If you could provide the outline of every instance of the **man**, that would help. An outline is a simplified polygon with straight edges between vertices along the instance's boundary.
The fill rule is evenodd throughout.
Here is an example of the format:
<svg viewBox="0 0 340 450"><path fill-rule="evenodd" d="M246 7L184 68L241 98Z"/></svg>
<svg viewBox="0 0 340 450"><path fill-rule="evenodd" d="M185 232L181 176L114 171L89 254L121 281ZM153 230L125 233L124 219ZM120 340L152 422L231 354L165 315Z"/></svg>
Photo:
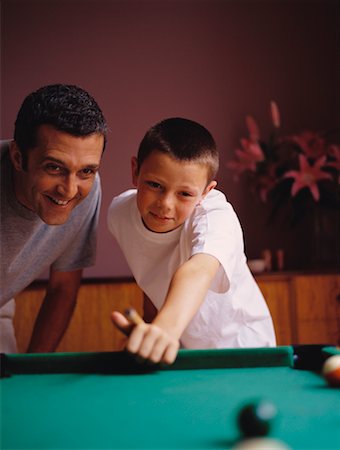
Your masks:
<svg viewBox="0 0 340 450"><path fill-rule="evenodd" d="M17 351L13 323L15 296L49 268L49 278L45 297L38 315L27 352L49 352L55 350L67 327L73 312L81 279L82 269L94 264L97 225L101 196L100 181L98 171L106 140L107 126L102 112L96 102L88 93L76 86L57 84L43 87L27 96L20 109L16 120L13 141L1 143L1 279L0 302L0 352L12 353Z"/></svg>

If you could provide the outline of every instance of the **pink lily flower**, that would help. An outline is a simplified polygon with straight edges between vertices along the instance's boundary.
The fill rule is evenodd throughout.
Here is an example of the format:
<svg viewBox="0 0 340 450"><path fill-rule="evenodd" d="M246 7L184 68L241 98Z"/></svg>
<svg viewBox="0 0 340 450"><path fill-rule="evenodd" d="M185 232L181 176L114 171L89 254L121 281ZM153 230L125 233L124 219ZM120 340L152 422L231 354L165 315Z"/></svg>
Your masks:
<svg viewBox="0 0 340 450"><path fill-rule="evenodd" d="M258 142L260 138L260 133L259 128L256 121L255 120L252 116L248 115L247 117L246 115L246 124L249 134L250 140L253 142Z"/></svg>
<svg viewBox="0 0 340 450"><path fill-rule="evenodd" d="M235 171L236 173L236 179L242 173L248 170L254 172L256 171L256 166L258 162L264 160L264 155L261 148L258 143L252 142L242 137L241 142L243 149L236 149L235 152L237 159L229 162L226 165L226 167Z"/></svg>
<svg viewBox="0 0 340 450"><path fill-rule="evenodd" d="M332 175L321 170L325 164L326 160L326 156L322 156L322 157L315 161L314 165L310 165L305 155L299 154L300 171L296 171L294 170L286 172L283 177L286 178L294 178L295 180L292 186L291 192L292 198L302 189L306 187L310 189L312 195L315 201L319 201L320 197L320 194L317 182L324 179L332 179Z"/></svg>
<svg viewBox="0 0 340 450"><path fill-rule="evenodd" d="M291 140L297 144L302 150L305 154L307 158L311 158L315 159L326 154L327 153L325 144L325 140L317 133L309 131L304 131L298 135L291 136Z"/></svg>
<svg viewBox="0 0 340 450"><path fill-rule="evenodd" d="M243 153L247 154L248 157L255 160L257 162L261 161L264 159L264 155L262 150L260 146L257 142L253 142L248 140L244 138L241 138L240 140L242 147L243 147ZM241 150L236 150L236 153L241 152L242 152Z"/></svg>
<svg viewBox="0 0 340 450"><path fill-rule="evenodd" d="M336 145L331 145L329 148L329 152L331 156L335 158L335 161L329 162L326 165L326 166L335 168L337 170L340 172L340 146Z"/></svg>

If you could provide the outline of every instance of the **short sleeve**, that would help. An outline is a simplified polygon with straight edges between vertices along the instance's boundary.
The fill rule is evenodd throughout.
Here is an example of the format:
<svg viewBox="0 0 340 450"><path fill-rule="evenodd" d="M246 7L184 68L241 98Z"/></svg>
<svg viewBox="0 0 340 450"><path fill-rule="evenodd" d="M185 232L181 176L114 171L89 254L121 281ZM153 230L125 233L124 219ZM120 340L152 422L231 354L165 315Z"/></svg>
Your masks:
<svg viewBox="0 0 340 450"><path fill-rule="evenodd" d="M224 286L226 290L228 286L228 280L231 279L240 261L244 262L245 258L244 251L243 235L241 227L235 211L222 193L214 189L197 208L189 223L189 227L191 234L191 255L199 253L205 253L216 257L219 261L222 267L217 275L218 281L212 285ZM226 276L226 279L222 279Z"/></svg>

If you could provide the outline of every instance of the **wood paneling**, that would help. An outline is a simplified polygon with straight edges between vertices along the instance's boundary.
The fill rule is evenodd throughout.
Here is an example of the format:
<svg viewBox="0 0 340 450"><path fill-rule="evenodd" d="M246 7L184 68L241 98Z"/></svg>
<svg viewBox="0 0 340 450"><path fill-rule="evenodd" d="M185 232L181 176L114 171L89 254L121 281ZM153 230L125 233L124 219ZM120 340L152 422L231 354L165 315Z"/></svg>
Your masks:
<svg viewBox="0 0 340 450"><path fill-rule="evenodd" d="M257 281L272 314L278 345L325 343L334 344L340 344L340 275L334 274L315 274L311 275L287 274L266 274L257 277ZM111 311L116 310L123 312L128 306L134 306L142 315L143 301L143 294L134 281L114 281L98 280L98 282L83 283L80 289L77 305L68 329L58 347L57 351L63 352L104 351L120 350L124 343L125 338L112 324L110 319ZM33 284L17 297L17 309L14 322L19 351L24 352L27 347L38 310L44 295L44 287L39 284Z"/></svg>
<svg viewBox="0 0 340 450"><path fill-rule="evenodd" d="M295 331L292 307L292 297L290 285L287 280L267 281L258 281L258 284L266 301L272 317L276 335L277 345L288 345L296 341Z"/></svg>
<svg viewBox="0 0 340 450"><path fill-rule="evenodd" d="M264 295L272 315L279 345L294 344L325 344L340 345L340 274L322 273L286 273L274 274L265 274L257 277L257 281Z"/></svg>
<svg viewBox="0 0 340 450"><path fill-rule="evenodd" d="M340 344L340 276L334 275L316 275L314 276L297 276L293 279L296 302L296 314L298 318L297 336L299 342L314 344L323 343Z"/></svg>
<svg viewBox="0 0 340 450"><path fill-rule="evenodd" d="M76 308L68 328L57 349L58 352L108 351L120 350L124 343L124 335L112 325L110 318L111 311L115 310L123 312L128 306L134 306L141 314L142 310L143 293L134 282L109 283L103 282L94 284L83 284L80 289ZM43 286L35 286L27 289L16 298L16 312L14 322L19 352L24 352L27 348L35 320L45 293Z"/></svg>

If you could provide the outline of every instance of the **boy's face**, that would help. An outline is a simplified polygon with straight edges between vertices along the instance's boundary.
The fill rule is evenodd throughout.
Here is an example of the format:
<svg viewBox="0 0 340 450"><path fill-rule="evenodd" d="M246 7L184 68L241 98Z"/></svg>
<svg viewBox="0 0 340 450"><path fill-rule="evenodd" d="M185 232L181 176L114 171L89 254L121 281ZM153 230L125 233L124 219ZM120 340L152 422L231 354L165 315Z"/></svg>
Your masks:
<svg viewBox="0 0 340 450"><path fill-rule="evenodd" d="M85 137L76 137L67 133L59 131L49 125L40 125L37 134L37 145L28 151L27 170L24 170L21 153L14 141L10 150L14 171L14 188L17 199L22 205L35 212L47 225L59 225L66 222L74 208L89 194L99 167L103 150L104 140L103 136L95 133Z"/></svg>
<svg viewBox="0 0 340 450"><path fill-rule="evenodd" d="M161 233L168 232L175 229L184 223L187 218L191 215L195 207L200 203L210 190L216 186L216 182L212 181L207 186L207 179L208 171L207 167L203 164L195 162L177 161L168 155L158 151L153 151L143 163L138 173L137 163L137 159L132 157L132 172L133 182L137 189L137 205L145 226L150 230L154 232Z"/></svg>

